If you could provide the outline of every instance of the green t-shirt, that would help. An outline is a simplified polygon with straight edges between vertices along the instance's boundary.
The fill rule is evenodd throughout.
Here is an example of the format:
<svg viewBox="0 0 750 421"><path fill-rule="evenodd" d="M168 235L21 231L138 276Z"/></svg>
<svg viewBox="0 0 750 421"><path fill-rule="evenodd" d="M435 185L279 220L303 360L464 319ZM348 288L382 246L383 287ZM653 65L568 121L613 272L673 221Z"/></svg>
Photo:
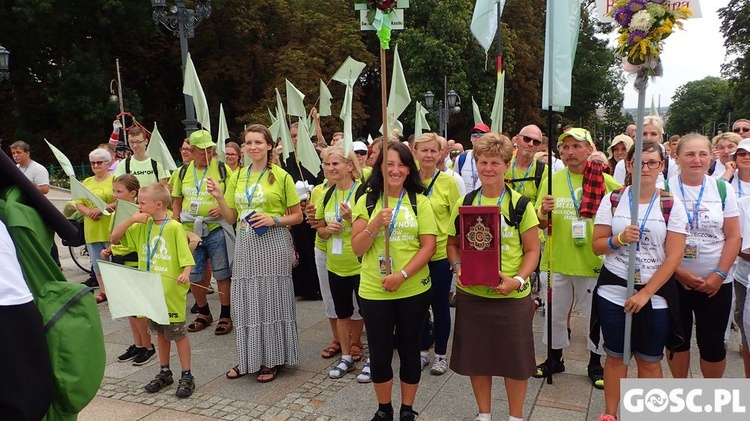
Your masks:
<svg viewBox="0 0 750 421"><path fill-rule="evenodd" d="M582 192L583 175L571 173L566 168L556 172L552 176L552 190L555 202L552 214L552 234L546 239L540 270L549 271L550 253L553 264L550 271L566 275L586 277L597 277L602 265L602 258L594 254L592 249L593 219L584 219L587 228L585 244L575 245L572 235L572 224L579 219L570 191L568 183L568 174L570 174L571 185L576 195L576 204L580 207ZM621 186L615 179L605 173L604 180L607 193ZM548 183L546 177L540 185L539 191L548 192ZM536 210L540 209L544 195L539 195L536 204Z"/></svg>
<svg viewBox="0 0 750 421"><path fill-rule="evenodd" d="M368 180L372 172L372 168L370 167L365 167L361 169L362 176L361 180L364 181Z"/></svg>
<svg viewBox="0 0 750 421"><path fill-rule="evenodd" d="M182 272L184 267L191 266L195 264L188 242L184 227L173 219L168 219L162 230L162 224L154 223L150 218L148 224L136 223L130 226L121 240L122 246L137 250L139 259L138 268L143 271L148 270L148 243L152 247L151 251L153 255L150 265L150 271L161 274L165 299L169 313L170 323L184 322L186 317L186 295L189 289L189 283L178 284L176 279Z"/></svg>
<svg viewBox="0 0 750 421"><path fill-rule="evenodd" d="M396 222L389 243L389 256L393 262L392 273L399 273L421 248L419 235L433 235L437 236L438 232L432 208L427 197L421 194L417 195L417 216L414 215L408 193L404 195L402 203L397 214L395 210L398 198L389 198L389 206L393 209L396 216ZM371 300L386 300L404 298L417 295L430 289L431 283L427 264L416 273L410 274L408 279L402 283L396 292L386 292L382 290L382 280L380 258L384 256L384 237L390 227L385 227L378 232L370 249L366 251L362 258L362 266L359 291L360 297ZM378 215L383 206L382 198L378 200L372 212L372 216L368 216L366 205L367 194L358 199L353 211L353 220L360 218L369 221Z"/></svg>
<svg viewBox="0 0 750 421"><path fill-rule="evenodd" d="M84 218L84 234L87 243L109 242L109 238L111 221L112 216L102 214L99 220L95 221L87 217ZM97 181L93 176L86 179L81 183L106 203L110 203L114 202L113 189L113 184L114 176L108 176L104 181ZM92 209L96 207L87 199L78 199L77 201Z"/></svg>
<svg viewBox="0 0 750 421"><path fill-rule="evenodd" d="M248 179L248 167L244 167L239 170L229 179L225 196L227 205L238 212L238 222L242 221L245 215L252 211L271 216L281 217L285 215L288 208L300 203L293 179L287 172L277 165L273 164L271 169L264 172L251 172ZM270 174L274 175L274 182L270 184ZM248 198L252 193L252 203L248 205ZM238 228L242 224L238 223Z"/></svg>
<svg viewBox="0 0 750 421"><path fill-rule="evenodd" d="M500 220L501 237L500 241L501 249L501 272L510 277L516 276L524 258L524 251L519 236L519 229L521 234L531 229L536 229L539 223L533 204L528 202L518 229L507 224L506 219L510 220L510 199L515 206L520 198L520 194L511 190L511 195L505 194L500 205L500 211L503 216ZM527 282L524 289L520 291L515 290L507 295L498 294L494 289L483 286L475 286L467 287L456 285L462 290L470 294L486 298L521 298L527 296L530 292L529 283ZM456 202L451 217L451 222L448 227L448 235L457 236L456 225L459 214L459 207L463 205L464 196ZM498 198L489 198L483 195L481 203L485 205L496 205ZM472 205L479 205L479 195L473 199Z"/></svg>
<svg viewBox="0 0 750 421"><path fill-rule="evenodd" d="M111 244L110 249L113 256L125 256L129 254L138 251L133 247L127 247L123 245L121 240L121 244L117 245ZM134 261L126 261L123 266L132 267L138 267L138 263L137 259ZM110 224L110 233L114 228L114 224L115 216L116 212L113 211ZM124 241L128 244L135 244L132 237ZM129 236L130 235L128 231L126 231L125 236Z"/></svg>
<svg viewBox="0 0 750 421"><path fill-rule="evenodd" d="M453 208L460 196L458 182L451 176L443 172L438 171L438 176L431 190L426 193L430 200L437 225L438 233L435 253L431 260L436 261L447 258L447 244L448 228L452 222L451 216ZM432 178L423 181L423 185L428 188L432 182Z"/></svg>
<svg viewBox="0 0 750 421"><path fill-rule="evenodd" d="M150 158L149 158L144 161L139 161L134 157L130 157L130 174L134 175L138 180L141 187L158 182L157 174L154 174L153 165ZM126 160L122 160L118 165L114 173L115 177L126 174ZM159 179L168 179L170 174L164 168L157 160L157 170Z"/></svg>
<svg viewBox="0 0 750 421"><path fill-rule="evenodd" d="M218 168L219 161L212 159L207 168L202 170L196 170L194 162L190 162L182 179L175 177L173 186L172 197L182 197L182 211L186 212L194 216L208 217L211 209L218 206L218 202L207 190L207 184L206 182L209 177L216 182L219 183L222 190L226 191L226 182L220 182L221 176ZM194 232L193 222L183 222L185 229ZM208 227L211 232L220 226L218 223L209 223ZM226 174L230 174L228 166L222 163L226 168Z"/></svg>
<svg viewBox="0 0 750 421"><path fill-rule="evenodd" d="M326 269L340 276L353 276L360 273L361 265L357 257L353 252L351 244L352 225L345 220L342 219L343 228L340 234L332 235L328 237L327 252L327 258ZM356 199L357 191L360 185L359 181L355 181L350 188L343 191L335 187L330 187L335 189L325 208L323 208L324 194L316 205L316 219L324 219L328 225L337 218L336 217L340 202L348 203L353 209Z"/></svg>
<svg viewBox="0 0 750 421"><path fill-rule="evenodd" d="M313 189L310 195L311 201L316 207L317 212L317 207L322 206L322 202L325 192L329 186L326 179L322 184L316 185ZM327 239L322 239L316 232L315 243L315 247L322 251L326 251L327 243Z"/></svg>
<svg viewBox="0 0 750 421"><path fill-rule="evenodd" d="M538 162L537 160L533 160L528 169L524 170L514 167L516 160L515 156L511 161L506 172L505 177L508 180L530 178L534 177L536 173ZM519 181L508 184L510 188L531 199L531 203L535 203L539 194L539 190L537 189L536 180ZM546 180L548 176L547 173L549 167L546 165L542 174L542 180Z"/></svg>

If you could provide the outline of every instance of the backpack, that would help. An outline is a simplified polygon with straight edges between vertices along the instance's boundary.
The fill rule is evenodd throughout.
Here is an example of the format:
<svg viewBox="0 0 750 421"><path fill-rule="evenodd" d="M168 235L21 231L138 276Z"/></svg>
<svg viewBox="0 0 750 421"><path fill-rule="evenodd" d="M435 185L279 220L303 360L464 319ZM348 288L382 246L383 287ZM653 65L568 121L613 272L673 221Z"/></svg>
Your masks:
<svg viewBox="0 0 750 421"><path fill-rule="evenodd" d="M324 210L332 197L335 190L336 186L331 186L326 190L323 201L323 208ZM364 186L365 185L361 184L354 193L355 201L361 197L364 193Z"/></svg>
<svg viewBox="0 0 750 421"><path fill-rule="evenodd" d="M219 183L224 183L227 175L225 163L219 160L218 161L218 171L220 176ZM188 169L189 163L184 163L181 167L179 171L179 180L183 181Z"/></svg>
<svg viewBox="0 0 750 421"><path fill-rule="evenodd" d="M534 174L532 177L527 177L516 179L506 180L513 184L513 188L515 188L515 183L517 182L534 180L537 189L539 188L543 175L546 165L542 162L536 161L536 166Z"/></svg>
<svg viewBox="0 0 750 421"><path fill-rule="evenodd" d="M717 187L721 199L722 205L722 211L726 210L725 209L726 191L726 187L725 180L718 178L720 179L716 179ZM666 179L664 183L665 187L664 191L668 192L670 191L669 187L669 183Z"/></svg>
<svg viewBox="0 0 750 421"><path fill-rule="evenodd" d="M667 190L660 189L660 206L665 223L665 225L668 225L669 217L670 216L674 201L672 194ZM625 188L623 187L612 191L610 196L611 210L612 215L614 215L617 207L622 197L622 193Z"/></svg>
<svg viewBox="0 0 750 421"><path fill-rule="evenodd" d="M15 245L24 277L34 297L34 303L42 316L52 367L55 389L53 402L45 418L49 420L72 419L94 398L103 380L106 356L100 317L91 289L80 284L68 282L49 254L50 247L45 244L49 235L42 217L35 209L24 203L25 198L18 187L11 187L0 193L0 215L5 222Z"/></svg>
<svg viewBox="0 0 750 421"><path fill-rule="evenodd" d="M157 182L159 181L158 172L158 164L156 160L152 159L150 159L152 166L153 171L156 178ZM132 157L128 157L125 161L125 174L130 174L131 172L130 162Z"/></svg>
<svg viewBox="0 0 750 421"><path fill-rule="evenodd" d="M464 151L458 156L457 163L457 164L458 169L459 175L461 171L463 166L465 163L468 153L468 151Z"/></svg>
<svg viewBox="0 0 750 421"><path fill-rule="evenodd" d="M371 217L374 210L376 204L380 196L371 190L367 192L366 201L366 208L368 213L368 217ZM415 218L418 214L417 207L417 200L416 193L412 192L407 192Z"/></svg>
<svg viewBox="0 0 750 421"><path fill-rule="evenodd" d="M512 191L506 184L504 187L507 193L510 197L509 208L509 218L503 217L508 225L516 229L518 233L520 243L523 244L520 229L520 224L523 218L524 213L530 200L531 199L526 196L521 195L514 206L513 201L513 197L511 191ZM465 195L462 205L465 206L471 206L474 200L482 188L479 188ZM458 217L455 222L456 224L456 232L460 231L458 226L459 222Z"/></svg>

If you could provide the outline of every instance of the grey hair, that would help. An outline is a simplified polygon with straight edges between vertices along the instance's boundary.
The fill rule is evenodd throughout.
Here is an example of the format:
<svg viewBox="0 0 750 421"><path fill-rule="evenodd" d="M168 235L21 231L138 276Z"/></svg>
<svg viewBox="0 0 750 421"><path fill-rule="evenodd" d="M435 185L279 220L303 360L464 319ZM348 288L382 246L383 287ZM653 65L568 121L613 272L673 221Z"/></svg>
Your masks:
<svg viewBox="0 0 750 421"><path fill-rule="evenodd" d="M89 160L100 160L108 162L111 162L112 158L110 153L106 150L97 148L89 153Z"/></svg>

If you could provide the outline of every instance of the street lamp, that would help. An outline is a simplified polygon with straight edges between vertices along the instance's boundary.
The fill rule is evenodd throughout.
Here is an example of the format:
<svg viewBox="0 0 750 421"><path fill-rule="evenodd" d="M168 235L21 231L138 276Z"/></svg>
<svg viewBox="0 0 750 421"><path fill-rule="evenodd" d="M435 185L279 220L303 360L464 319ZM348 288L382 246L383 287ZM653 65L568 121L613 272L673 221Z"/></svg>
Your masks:
<svg viewBox="0 0 750 421"><path fill-rule="evenodd" d="M195 6L195 10L186 8L184 0L175 0L175 4L167 9L166 0L151 0L153 11L152 17L155 24L161 24L172 32L175 36L179 37L180 41L182 64L182 72L184 76L188 51L188 39L195 37L195 29L203 19L211 17L211 0L197 0ZM192 97L188 95L184 95L186 114L186 118L183 122L186 133L188 136L197 129L197 122L195 118L195 112Z"/></svg>
<svg viewBox="0 0 750 421"><path fill-rule="evenodd" d="M454 114L460 112L461 97L453 90L447 91L447 77L444 78L444 100L439 100L438 105L438 109L433 111L435 95L431 91L427 91L424 96L425 106L428 111L432 114L436 112L438 115L440 131L443 137L448 138L447 134L447 130L450 114Z"/></svg>
<svg viewBox="0 0 750 421"><path fill-rule="evenodd" d="M727 130L728 127L726 123L721 123L717 125L717 135L722 133ZM724 128L722 131L722 127Z"/></svg>
<svg viewBox="0 0 750 421"><path fill-rule="evenodd" d="M10 52L4 47L0 44L0 81L9 79L10 75L9 66L9 62Z"/></svg>

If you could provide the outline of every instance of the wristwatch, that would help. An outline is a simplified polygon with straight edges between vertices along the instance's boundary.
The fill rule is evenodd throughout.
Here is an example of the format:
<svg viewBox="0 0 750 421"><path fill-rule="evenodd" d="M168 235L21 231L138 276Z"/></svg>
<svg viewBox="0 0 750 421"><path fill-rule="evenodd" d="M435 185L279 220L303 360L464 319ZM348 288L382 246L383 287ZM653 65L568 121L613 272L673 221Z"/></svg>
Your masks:
<svg viewBox="0 0 750 421"><path fill-rule="evenodd" d="M522 278L523 277L516 275L518 276L514 276L513 279L518 280L521 284L518 288L517 290L521 291L526 283L526 279Z"/></svg>

